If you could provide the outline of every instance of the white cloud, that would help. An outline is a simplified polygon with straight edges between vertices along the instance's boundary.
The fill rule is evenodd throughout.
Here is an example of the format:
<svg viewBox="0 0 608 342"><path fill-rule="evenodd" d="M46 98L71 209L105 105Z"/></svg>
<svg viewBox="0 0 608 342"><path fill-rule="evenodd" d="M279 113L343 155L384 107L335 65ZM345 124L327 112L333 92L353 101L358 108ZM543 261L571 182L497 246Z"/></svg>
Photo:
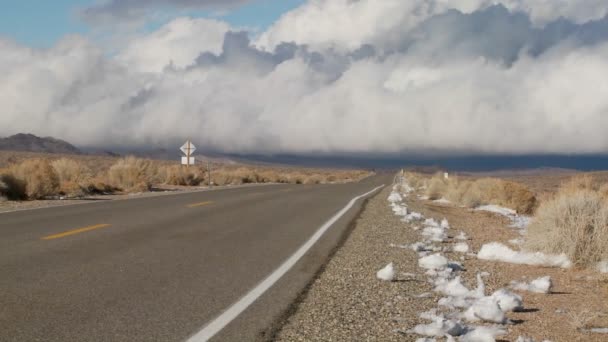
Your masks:
<svg viewBox="0 0 608 342"><path fill-rule="evenodd" d="M0 41L0 135L28 132L59 137L80 145L113 146L178 143L186 136L194 137L201 146L227 152L273 152L306 153L458 151L498 153L605 152L608 148L604 127L608 126L608 83L603 76L608 70L608 19L577 24L578 17L587 18L572 1L569 8L556 6L558 13L571 13L572 21L560 20L540 26L528 14L511 12L502 7L484 7L485 2L460 0L448 3L466 12L446 11L448 1L312 1L286 16L260 38L271 51L252 47L246 33L235 33L227 24L203 19L179 18L147 36L139 38L112 56L82 37L67 37L51 49L30 49L8 41ZM292 32L285 27L286 22L293 23ZM174 68L165 68L172 60Z"/></svg>
<svg viewBox="0 0 608 342"><path fill-rule="evenodd" d="M230 29L229 25L224 22L206 19L196 19L181 17L168 23L155 32L131 41L129 45L120 53L117 59L125 63L130 67L143 72L159 72L169 65L178 68L184 68L195 63L196 58L203 52L209 52L215 54L221 53L224 36Z"/></svg>

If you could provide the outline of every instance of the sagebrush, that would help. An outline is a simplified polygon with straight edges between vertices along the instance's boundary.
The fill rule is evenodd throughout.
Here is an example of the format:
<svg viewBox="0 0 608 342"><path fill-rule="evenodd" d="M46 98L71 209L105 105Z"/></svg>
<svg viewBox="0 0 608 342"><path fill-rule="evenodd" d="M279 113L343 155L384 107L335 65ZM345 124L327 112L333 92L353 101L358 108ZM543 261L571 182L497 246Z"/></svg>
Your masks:
<svg viewBox="0 0 608 342"><path fill-rule="evenodd" d="M554 198L544 201L539 207L526 235L526 248L547 253L564 253L576 264L582 266L590 266L603 260L608 260L608 202L605 196L597 190L587 188L567 187L559 191Z"/></svg>

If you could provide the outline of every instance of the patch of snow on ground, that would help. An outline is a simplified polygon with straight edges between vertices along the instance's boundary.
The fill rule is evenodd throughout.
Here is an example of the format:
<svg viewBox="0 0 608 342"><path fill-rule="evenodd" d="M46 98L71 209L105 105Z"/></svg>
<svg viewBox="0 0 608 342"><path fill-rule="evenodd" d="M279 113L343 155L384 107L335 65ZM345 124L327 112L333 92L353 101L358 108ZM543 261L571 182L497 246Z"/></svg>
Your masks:
<svg viewBox="0 0 608 342"><path fill-rule="evenodd" d="M432 202L439 204L451 204L451 201L448 200L444 198L439 199L435 200Z"/></svg>
<svg viewBox="0 0 608 342"><path fill-rule="evenodd" d="M550 293L553 285L550 276L539 278L534 280L529 283L521 282L512 282L511 285L514 289L519 290L527 291L537 293L541 293L546 294Z"/></svg>
<svg viewBox="0 0 608 342"><path fill-rule="evenodd" d="M497 205L486 205L475 208L476 211L485 211L494 213L500 215L504 216L510 219L512 223L510 227L515 228L521 229L525 229L529 225L531 221L530 217L518 215L516 211L509 208L502 207Z"/></svg>
<svg viewBox="0 0 608 342"><path fill-rule="evenodd" d="M608 273L608 260L604 260L606 261L599 262L596 267L597 270L602 273Z"/></svg>
<svg viewBox="0 0 608 342"><path fill-rule="evenodd" d="M480 326L467 333L467 334L461 337L460 342L495 342L497 337L501 336L506 334L506 332L503 328L499 327L490 327Z"/></svg>
<svg viewBox="0 0 608 342"><path fill-rule="evenodd" d="M516 264L523 264L537 266L555 267L568 268L572 266L571 262L565 254L557 255L552 255L536 252L515 251L500 243L496 242L491 242L493 243L484 244L477 255L478 259L493 261L498 261Z"/></svg>
<svg viewBox="0 0 608 342"><path fill-rule="evenodd" d="M523 301L522 297L506 289L500 289L492 294L491 296L497 303L503 312L517 311L523 309Z"/></svg>
<svg viewBox="0 0 608 342"><path fill-rule="evenodd" d="M395 215L398 216L404 216L404 217L408 215L408 211L407 207L395 204L393 204L392 209Z"/></svg>
<svg viewBox="0 0 608 342"><path fill-rule="evenodd" d="M403 199L401 195L397 192L393 191L388 198L388 201L391 203L398 203L403 201Z"/></svg>
<svg viewBox="0 0 608 342"><path fill-rule="evenodd" d="M440 254L434 254L432 255L431 255L420 258L418 262L420 267L430 270L438 270L444 268L446 268L448 264L448 260L443 256Z"/></svg>
<svg viewBox="0 0 608 342"><path fill-rule="evenodd" d="M470 249L468 244L463 242L459 243L458 243L453 246L453 250L454 252L463 253L468 253Z"/></svg>
<svg viewBox="0 0 608 342"><path fill-rule="evenodd" d="M382 269L378 271L376 275L378 279L385 281L393 281L394 279L395 274L394 265L393 263L390 263Z"/></svg>
<svg viewBox="0 0 608 342"><path fill-rule="evenodd" d="M415 212L411 212L405 216L403 220L406 222L410 223L414 221L418 221L424 219L424 216L420 213Z"/></svg>
<svg viewBox="0 0 608 342"><path fill-rule="evenodd" d="M476 301L463 315L466 320L472 322L482 321L487 322L502 324L506 323L507 320L504 312L503 312L495 299L491 297L484 297Z"/></svg>
<svg viewBox="0 0 608 342"><path fill-rule="evenodd" d="M429 314L422 314L420 318L431 320L431 323L427 324L420 324L414 327L411 332L420 335L432 337L442 337L448 335L455 336L459 336L463 334L466 330L465 326L463 326L461 322L453 320L447 319L441 315Z"/></svg>
<svg viewBox="0 0 608 342"><path fill-rule="evenodd" d="M460 240L466 241L464 240L469 240L469 238L466 234L465 232L461 231L455 238L455 239Z"/></svg>
<svg viewBox="0 0 608 342"><path fill-rule="evenodd" d="M513 239L508 241L510 244L518 246L523 244L524 242L525 241L521 238L517 238L519 239Z"/></svg>

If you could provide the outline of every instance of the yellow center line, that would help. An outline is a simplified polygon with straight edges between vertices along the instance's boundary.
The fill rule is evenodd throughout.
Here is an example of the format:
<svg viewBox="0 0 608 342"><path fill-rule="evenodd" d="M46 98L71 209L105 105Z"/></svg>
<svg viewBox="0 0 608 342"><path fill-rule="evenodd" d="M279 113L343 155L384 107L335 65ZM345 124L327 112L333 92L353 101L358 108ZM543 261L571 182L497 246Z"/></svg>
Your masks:
<svg viewBox="0 0 608 342"><path fill-rule="evenodd" d="M204 206L209 205L213 203L212 201L205 201L207 202L203 202L191 204L186 207L191 208L192 208Z"/></svg>
<svg viewBox="0 0 608 342"><path fill-rule="evenodd" d="M40 238L43 240L50 240L57 239L89 231L97 229L109 227L111 225L107 224L98 224L100 225L96 225L77 229L72 230L57 234L44 237Z"/></svg>

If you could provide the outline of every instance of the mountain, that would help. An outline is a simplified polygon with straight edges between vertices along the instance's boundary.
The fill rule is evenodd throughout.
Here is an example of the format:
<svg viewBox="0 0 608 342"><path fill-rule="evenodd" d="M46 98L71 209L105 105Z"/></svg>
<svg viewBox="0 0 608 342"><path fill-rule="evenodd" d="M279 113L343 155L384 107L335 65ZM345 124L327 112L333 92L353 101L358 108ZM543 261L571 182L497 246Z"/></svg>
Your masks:
<svg viewBox="0 0 608 342"><path fill-rule="evenodd" d="M20 133L6 138L0 138L0 150L22 151L47 153L66 154L79 154L83 153L79 149L67 142L62 140L49 137L42 138L31 134Z"/></svg>

